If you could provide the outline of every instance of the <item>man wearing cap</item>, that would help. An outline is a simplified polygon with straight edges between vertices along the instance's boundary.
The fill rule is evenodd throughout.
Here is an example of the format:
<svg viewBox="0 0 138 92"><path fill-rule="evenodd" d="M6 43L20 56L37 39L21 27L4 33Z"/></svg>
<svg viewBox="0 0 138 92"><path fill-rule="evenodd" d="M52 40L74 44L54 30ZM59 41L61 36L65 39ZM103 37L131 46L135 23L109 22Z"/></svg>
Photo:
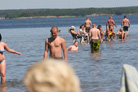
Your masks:
<svg viewBox="0 0 138 92"><path fill-rule="evenodd" d="M101 38L102 40L104 35L101 27L103 26L99 25L98 25L97 29L101 30L100 31Z"/></svg>
<svg viewBox="0 0 138 92"><path fill-rule="evenodd" d="M72 25L68 32L70 32L73 38L73 43L77 40L78 36L77 32L75 32L75 27L73 26Z"/></svg>
<svg viewBox="0 0 138 92"><path fill-rule="evenodd" d="M90 30L89 35L91 47L91 53L98 52L99 52L99 38L101 43L102 41L102 39L101 38L99 29L97 29L95 24L92 25L93 28Z"/></svg>
<svg viewBox="0 0 138 92"><path fill-rule="evenodd" d="M48 50L50 50L49 57L55 59L63 59L61 51L62 48L65 62L67 62L67 55L66 48L66 44L64 39L58 36L58 28L55 26L53 26L50 31L51 33L51 37L46 39L45 42L45 48L44 55L44 59L47 59L48 54Z"/></svg>

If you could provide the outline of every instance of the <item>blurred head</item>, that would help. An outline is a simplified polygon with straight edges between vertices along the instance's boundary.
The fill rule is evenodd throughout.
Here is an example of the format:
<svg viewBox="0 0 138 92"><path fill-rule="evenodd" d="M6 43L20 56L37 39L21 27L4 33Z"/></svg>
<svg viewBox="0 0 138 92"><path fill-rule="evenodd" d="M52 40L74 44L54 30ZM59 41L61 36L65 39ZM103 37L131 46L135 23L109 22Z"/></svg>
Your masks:
<svg viewBox="0 0 138 92"><path fill-rule="evenodd" d="M120 28L121 33L123 30L123 28Z"/></svg>
<svg viewBox="0 0 138 92"><path fill-rule="evenodd" d="M84 28L84 24L83 23L80 27L80 29L83 29Z"/></svg>
<svg viewBox="0 0 138 92"><path fill-rule="evenodd" d="M94 24L91 26L94 28L97 26Z"/></svg>
<svg viewBox="0 0 138 92"><path fill-rule="evenodd" d="M126 16L123 17L126 18Z"/></svg>
<svg viewBox="0 0 138 92"><path fill-rule="evenodd" d="M74 30L76 28L73 26L71 26L70 30Z"/></svg>
<svg viewBox="0 0 138 92"><path fill-rule="evenodd" d="M112 19L112 16L111 16L108 18Z"/></svg>
<svg viewBox="0 0 138 92"><path fill-rule="evenodd" d="M75 41L74 44L76 46L78 46L78 41Z"/></svg>
<svg viewBox="0 0 138 92"><path fill-rule="evenodd" d="M58 28L55 26L53 26L50 31L51 32L51 36L54 38L56 38L58 35Z"/></svg>
<svg viewBox="0 0 138 92"><path fill-rule="evenodd" d="M103 26L100 25L99 24L97 28L99 29Z"/></svg>
<svg viewBox="0 0 138 92"><path fill-rule="evenodd" d="M0 42L2 39L2 35L0 33Z"/></svg>
<svg viewBox="0 0 138 92"><path fill-rule="evenodd" d="M90 18L87 17L86 19L88 20Z"/></svg>
<svg viewBox="0 0 138 92"><path fill-rule="evenodd" d="M50 60L43 60L39 62L38 63L31 66L27 71L24 79L24 83L26 88L28 92L80 92L80 86L79 81L73 70L67 63L63 62L62 62L58 60L48 59Z"/></svg>

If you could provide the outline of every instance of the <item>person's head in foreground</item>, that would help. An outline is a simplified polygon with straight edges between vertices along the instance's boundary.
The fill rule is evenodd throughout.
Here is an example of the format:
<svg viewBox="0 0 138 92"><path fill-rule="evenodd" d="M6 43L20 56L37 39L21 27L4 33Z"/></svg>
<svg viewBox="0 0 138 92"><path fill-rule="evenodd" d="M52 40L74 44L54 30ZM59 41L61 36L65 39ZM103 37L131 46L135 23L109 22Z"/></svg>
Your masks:
<svg viewBox="0 0 138 92"><path fill-rule="evenodd" d="M26 88L28 92L80 92L80 86L79 81L73 70L68 64L64 62L60 62L59 60L50 59L48 60L43 60L34 65L31 66L27 71L24 79L24 83Z"/></svg>

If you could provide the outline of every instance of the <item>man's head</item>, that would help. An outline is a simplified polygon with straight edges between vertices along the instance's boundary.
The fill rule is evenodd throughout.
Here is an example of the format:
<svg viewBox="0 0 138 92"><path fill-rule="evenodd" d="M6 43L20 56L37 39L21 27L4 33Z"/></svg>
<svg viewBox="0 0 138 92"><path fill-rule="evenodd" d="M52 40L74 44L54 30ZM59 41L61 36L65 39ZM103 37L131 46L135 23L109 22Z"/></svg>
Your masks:
<svg viewBox="0 0 138 92"><path fill-rule="evenodd" d="M90 18L87 17L86 19L88 20Z"/></svg>
<svg viewBox="0 0 138 92"><path fill-rule="evenodd" d="M71 26L70 30L74 30L76 28L73 26Z"/></svg>
<svg viewBox="0 0 138 92"><path fill-rule="evenodd" d="M94 24L91 26L94 28L97 26Z"/></svg>
<svg viewBox="0 0 138 92"><path fill-rule="evenodd" d="M112 16L111 16L108 18L112 19Z"/></svg>
<svg viewBox="0 0 138 92"><path fill-rule="evenodd" d="M53 26L50 31L51 32L51 36L54 38L56 38L58 35L58 28L55 26Z"/></svg>
<svg viewBox="0 0 138 92"><path fill-rule="evenodd" d="M78 41L75 41L74 44L76 46L78 46Z"/></svg>
<svg viewBox="0 0 138 92"><path fill-rule="evenodd" d="M123 30L123 28L120 28L121 33Z"/></svg>
<svg viewBox="0 0 138 92"><path fill-rule="evenodd" d="M102 26L100 25L99 24L97 28L100 29L101 29Z"/></svg>
<svg viewBox="0 0 138 92"><path fill-rule="evenodd" d="M126 18L126 16L123 17Z"/></svg>
<svg viewBox="0 0 138 92"><path fill-rule="evenodd" d="M62 61L51 59L47 60L43 60L31 66L27 71L24 79L24 83L26 88L28 92L80 92L80 86L78 78L71 67L66 63Z"/></svg>

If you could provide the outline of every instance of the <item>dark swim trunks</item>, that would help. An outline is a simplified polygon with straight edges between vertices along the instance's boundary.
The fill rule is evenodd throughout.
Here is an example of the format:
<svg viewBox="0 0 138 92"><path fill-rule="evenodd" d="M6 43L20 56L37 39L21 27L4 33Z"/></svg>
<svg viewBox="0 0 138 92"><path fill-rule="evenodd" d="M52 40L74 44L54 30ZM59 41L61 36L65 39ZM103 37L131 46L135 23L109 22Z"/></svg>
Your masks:
<svg viewBox="0 0 138 92"><path fill-rule="evenodd" d="M91 43L91 53L98 52L99 52L99 40L91 40L90 45Z"/></svg>
<svg viewBox="0 0 138 92"><path fill-rule="evenodd" d="M124 25L126 26L123 26L123 30L126 31L128 31L128 25Z"/></svg>
<svg viewBox="0 0 138 92"><path fill-rule="evenodd" d="M90 29L90 27L86 27L86 32L89 33Z"/></svg>

